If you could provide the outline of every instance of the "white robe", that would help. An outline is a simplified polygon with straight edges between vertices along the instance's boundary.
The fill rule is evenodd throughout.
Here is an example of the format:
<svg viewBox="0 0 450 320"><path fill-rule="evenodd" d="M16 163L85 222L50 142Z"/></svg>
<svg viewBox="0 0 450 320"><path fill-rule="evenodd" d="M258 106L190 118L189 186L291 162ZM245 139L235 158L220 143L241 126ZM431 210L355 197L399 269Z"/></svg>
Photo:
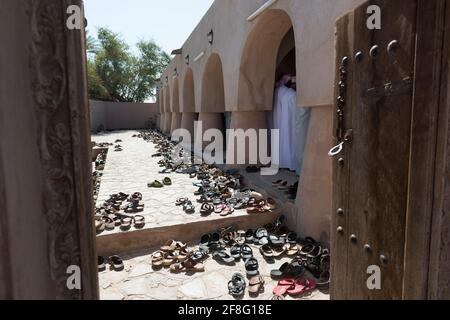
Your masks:
<svg viewBox="0 0 450 320"><path fill-rule="evenodd" d="M294 129L296 106L296 98L297 94L296 91L285 86L281 86L276 93L276 98L274 112L274 129L280 129L279 136L280 137L279 144L279 168L287 168L291 170L296 170L298 166L295 162L295 154L294 141L295 127Z"/></svg>

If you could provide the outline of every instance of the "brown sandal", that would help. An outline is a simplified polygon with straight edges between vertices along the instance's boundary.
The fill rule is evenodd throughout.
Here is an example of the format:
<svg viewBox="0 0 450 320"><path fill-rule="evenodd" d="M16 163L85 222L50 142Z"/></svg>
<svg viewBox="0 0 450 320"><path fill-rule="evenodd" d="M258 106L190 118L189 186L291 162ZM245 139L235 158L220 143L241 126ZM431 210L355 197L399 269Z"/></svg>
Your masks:
<svg viewBox="0 0 450 320"><path fill-rule="evenodd" d="M256 295L260 293L264 288L265 281L261 275L259 275L252 277L249 281L249 293L252 295Z"/></svg>

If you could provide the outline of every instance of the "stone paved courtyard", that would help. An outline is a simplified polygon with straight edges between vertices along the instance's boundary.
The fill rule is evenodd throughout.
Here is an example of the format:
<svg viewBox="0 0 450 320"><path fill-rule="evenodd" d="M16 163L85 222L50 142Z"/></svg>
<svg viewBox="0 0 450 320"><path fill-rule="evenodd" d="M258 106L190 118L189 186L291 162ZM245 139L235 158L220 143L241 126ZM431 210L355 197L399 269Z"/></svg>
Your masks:
<svg viewBox="0 0 450 320"><path fill-rule="evenodd" d="M99 274L100 296L102 300L214 300L230 300L234 298L228 294L227 283L236 271L245 275L245 267L242 261L237 262L235 266L223 266L211 258L205 261L205 272L191 275L170 273L169 269L153 270L151 266L151 250L146 251L122 256L125 261L125 270L121 272L107 270ZM256 246L251 246L255 257L259 262L260 273L265 279L265 291L257 297L250 297L247 290L243 299L269 300L273 297L272 290L278 283L270 278L270 271L289 261L288 258L277 260L272 264L268 264L260 254ZM317 290L310 294L297 299L299 300L328 300L330 296ZM289 295L285 300L294 300Z"/></svg>
<svg viewBox="0 0 450 320"><path fill-rule="evenodd" d="M114 152L114 146L110 147L98 197L97 206L101 205L111 194L121 192L129 193L142 192L145 205L144 215L147 223L145 228L151 228L209 220L220 219L215 215L205 218L200 217L199 213L192 215L185 214L180 207L174 205L176 198L187 196L194 201L193 193L196 189L192 184L192 180L186 175L173 173L163 175L158 173L161 169L157 163L160 158L154 158L150 156L156 152L153 144L146 142L142 139L132 137L138 131L122 131L93 135L92 140L98 143L105 142L114 143L118 139L123 141L119 143L123 148L123 152ZM99 274L100 299L113 300L155 299L159 300L192 299L200 300L211 299L233 299L228 293L227 284L234 273L239 272L245 275L245 269L243 261L237 262L235 266L223 266L211 258L205 261L205 272L197 274L174 274L166 269L154 271L151 266L151 253L159 248L150 248L133 252L119 254L124 260L125 270L118 272L107 270ZM260 265L259 269L266 282L265 291L255 298L250 298L247 289L244 299L259 299L266 300L272 298L272 291L277 282L270 278L270 270L277 268L291 259L286 258L278 260L269 265L260 254L257 246L252 246L253 252ZM164 176L170 177L174 185L160 189L149 189L146 184L156 179L161 181ZM328 294L316 291L300 300L318 300L329 299ZM234 215L246 215L245 209L234 213ZM102 234L113 234L121 231L117 229Z"/></svg>
<svg viewBox="0 0 450 320"><path fill-rule="evenodd" d="M193 180L187 175L174 173L164 174L159 173L163 168L159 167L158 162L161 158L152 158L151 155L157 152L152 144L138 138L131 137L139 131L118 131L116 132L92 135L92 140L98 143L104 142L113 143L117 140L123 140L120 144L123 148L123 152L115 152L113 145L109 150L96 205L98 207L113 194L121 192L129 194L136 192L142 192L145 205L144 213L138 213L146 218L146 229L181 224L198 221L224 219L217 215L200 218L199 211L200 205L194 202L199 197L193 195L197 188L191 184ZM179 197L188 197L196 205L197 213L190 215L183 212L182 208L174 205ZM147 188L147 184L155 180L161 181L165 177L170 177L174 185L158 189ZM247 216L246 210L236 210L232 216ZM114 231L103 231L104 235L121 232L117 227Z"/></svg>

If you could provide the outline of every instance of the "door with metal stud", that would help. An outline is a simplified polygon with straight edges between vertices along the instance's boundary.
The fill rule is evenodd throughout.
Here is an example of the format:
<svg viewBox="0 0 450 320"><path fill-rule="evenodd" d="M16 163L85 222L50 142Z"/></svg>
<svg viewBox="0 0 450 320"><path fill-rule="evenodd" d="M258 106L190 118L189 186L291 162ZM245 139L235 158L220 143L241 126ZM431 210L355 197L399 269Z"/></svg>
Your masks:
<svg viewBox="0 0 450 320"><path fill-rule="evenodd" d="M336 26L335 140L337 147L329 152L333 159L334 175L332 238L332 278L331 294L333 299L402 299L402 290L410 150L416 37L417 0L381 0L368 2L338 20ZM381 29L372 29L368 23L370 12L376 13L379 7L381 15Z"/></svg>

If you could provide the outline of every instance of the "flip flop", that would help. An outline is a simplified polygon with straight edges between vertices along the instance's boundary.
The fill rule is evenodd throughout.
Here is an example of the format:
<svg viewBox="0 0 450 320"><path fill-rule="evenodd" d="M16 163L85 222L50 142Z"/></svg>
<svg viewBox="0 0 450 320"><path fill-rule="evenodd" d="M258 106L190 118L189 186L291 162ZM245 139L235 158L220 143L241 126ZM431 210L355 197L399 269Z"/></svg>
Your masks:
<svg viewBox="0 0 450 320"><path fill-rule="evenodd" d="M294 286L290 288L287 290L287 294L291 295L292 296L297 296L302 295L315 290L316 286L316 284L314 280L306 279L296 279L294 283Z"/></svg>
<svg viewBox="0 0 450 320"><path fill-rule="evenodd" d="M234 265L235 261L235 258L228 254L227 252L223 251L218 251L213 253L213 259L214 259L219 262L221 262L228 265Z"/></svg>
<svg viewBox="0 0 450 320"><path fill-rule="evenodd" d="M286 294L289 289L294 288L295 284L295 281L292 279L285 279L279 281L277 286L273 289L273 293L275 296L282 297Z"/></svg>
<svg viewBox="0 0 450 320"><path fill-rule="evenodd" d="M220 205L216 205L214 211L214 212L218 214L222 213L225 208L226 208L226 205L222 204L218 204Z"/></svg>

